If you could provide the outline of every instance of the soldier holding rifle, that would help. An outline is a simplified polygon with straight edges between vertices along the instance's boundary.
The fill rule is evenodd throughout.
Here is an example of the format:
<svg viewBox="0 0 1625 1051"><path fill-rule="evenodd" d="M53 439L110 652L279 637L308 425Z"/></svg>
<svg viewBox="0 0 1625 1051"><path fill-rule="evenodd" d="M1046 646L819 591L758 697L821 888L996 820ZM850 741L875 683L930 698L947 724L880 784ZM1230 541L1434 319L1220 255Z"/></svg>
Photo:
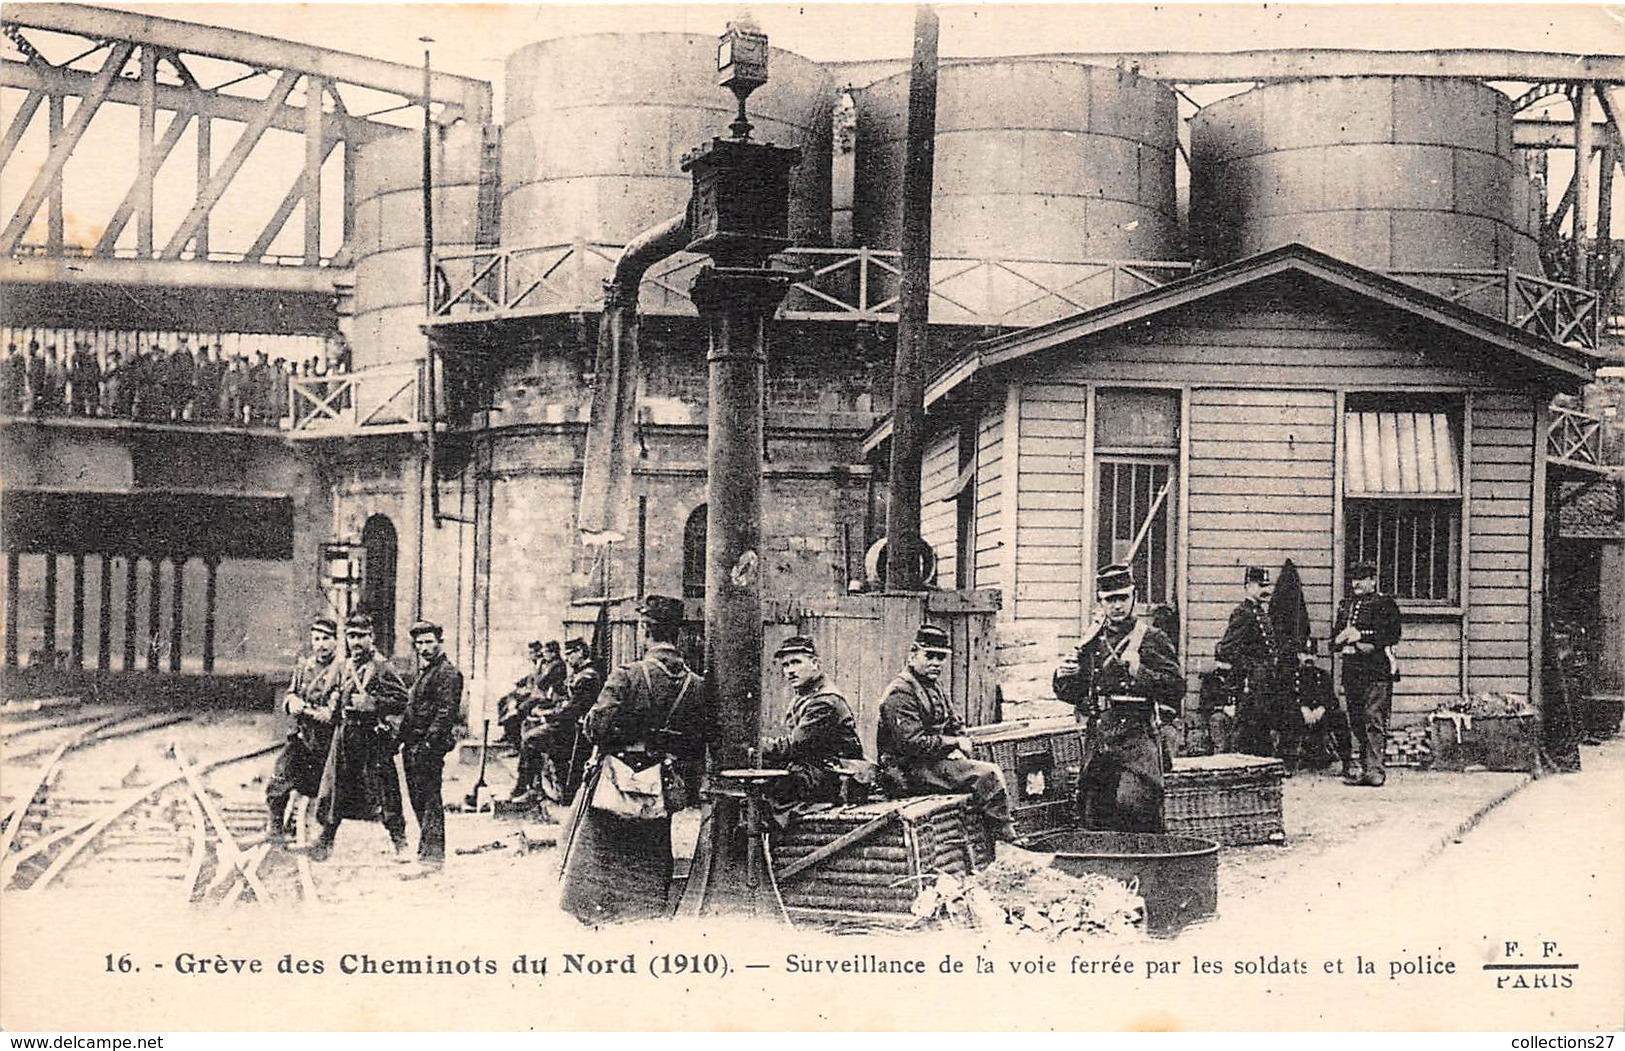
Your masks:
<svg viewBox="0 0 1625 1051"><path fill-rule="evenodd" d="M344 633L350 654L340 667L337 694L338 724L323 773L316 814L323 832L309 853L313 860L324 860L330 855L339 825L346 819L383 822L399 860L410 861L399 781L393 759L396 748L394 720L404 711L409 696L405 682L374 649L372 620L365 613L348 617Z"/></svg>
<svg viewBox="0 0 1625 1051"><path fill-rule="evenodd" d="M1083 827L1093 830L1163 832L1163 759L1156 732L1163 719L1177 716L1186 684L1173 643L1166 634L1135 615L1136 588L1128 565L1110 564L1097 570L1097 595L1101 609L1076 651L1055 673L1052 684L1057 698L1073 705L1080 721L1086 722L1077 804Z"/></svg>
<svg viewBox="0 0 1625 1051"><path fill-rule="evenodd" d="M271 841L282 841L288 833L284 823L284 816L290 799L295 791L309 798L317 797L334 730L338 675L343 662L337 658L337 624L331 617L317 616L310 625L311 655L299 660L283 699L284 709L296 720L266 791L268 818L267 833Z"/></svg>

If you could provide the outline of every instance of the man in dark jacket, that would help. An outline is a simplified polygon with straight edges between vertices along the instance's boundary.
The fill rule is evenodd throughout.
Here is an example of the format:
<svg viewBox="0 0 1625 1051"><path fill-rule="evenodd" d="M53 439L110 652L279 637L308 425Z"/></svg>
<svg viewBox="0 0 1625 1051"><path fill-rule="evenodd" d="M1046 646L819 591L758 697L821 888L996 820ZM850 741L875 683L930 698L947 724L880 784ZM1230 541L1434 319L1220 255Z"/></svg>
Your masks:
<svg viewBox="0 0 1625 1051"><path fill-rule="evenodd" d="M842 692L829 681L823 669L813 640L806 636L789 636L773 654L794 696L784 719L785 735L767 740L763 748L764 766L789 770L789 776L770 783L768 793L773 816L780 827L788 827L801 804L832 803L841 801L841 767L844 761L863 760L863 750L852 712Z"/></svg>
<svg viewBox="0 0 1625 1051"><path fill-rule="evenodd" d="M906 795L971 793L991 837L1013 843L1015 839L1007 788L998 765L971 758L974 750L937 680L952 650L948 633L935 625L921 625L909 651L905 670L889 685L879 707L877 746L885 777Z"/></svg>
<svg viewBox="0 0 1625 1051"><path fill-rule="evenodd" d="M400 788L393 759L396 748L392 719L404 712L409 694L405 682L375 649L371 617L363 613L349 617L344 631L350 654L340 667L338 691L338 723L324 773L317 804L317 818L322 826L322 835L310 851L311 860L324 860L330 855L339 826L345 819L382 822L399 857L406 850L407 838Z"/></svg>
<svg viewBox="0 0 1625 1051"><path fill-rule="evenodd" d="M337 659L337 624L331 617L319 616L312 621L310 629L311 654L298 661L283 699L283 707L296 721L266 789L269 839L281 842L288 833L284 821L287 804L295 791L311 799L317 797L334 730L339 669L343 663Z"/></svg>
<svg viewBox="0 0 1625 1051"><path fill-rule="evenodd" d="M1225 631L1215 648L1215 656L1220 669L1232 669L1240 691L1237 701L1236 751L1266 757L1277 755L1271 735L1271 727L1279 724L1283 705L1280 668L1282 656L1278 637L1270 613L1269 604L1271 588L1268 570L1249 566L1244 575L1244 598L1231 612Z"/></svg>
<svg viewBox="0 0 1625 1051"><path fill-rule="evenodd" d="M1341 774L1346 778L1353 777L1352 741L1347 709L1340 705L1334 691L1331 673L1316 663L1318 652L1318 641L1312 638L1307 640L1305 651L1300 655L1296 678L1295 700L1303 723L1301 764L1315 770L1323 770L1329 762L1330 747L1334 748L1341 763Z"/></svg>
<svg viewBox="0 0 1625 1051"><path fill-rule="evenodd" d="M1052 685L1057 698L1073 705L1080 721L1086 723L1077 801L1080 820L1087 829L1104 831L1163 832L1163 756L1156 733L1160 722L1178 715L1186 685L1175 648L1169 636L1134 614L1136 593L1130 567L1113 563L1097 570L1097 596L1101 613L1073 655L1055 673Z"/></svg>
<svg viewBox="0 0 1625 1051"><path fill-rule="evenodd" d="M445 827L442 783L445 755L452 749L460 718L464 675L445 658L442 627L431 622L419 620L408 630L419 661L419 673L409 692L398 733L408 797L420 827L418 852L419 874L440 869L445 860Z"/></svg>
<svg viewBox="0 0 1625 1051"><path fill-rule="evenodd" d="M1353 736L1360 754L1361 776L1347 778L1350 784L1380 788L1385 782L1384 755L1397 663L1391 651L1401 638L1401 615L1396 601L1378 590L1378 569L1373 562L1357 562L1349 567L1348 581L1352 594L1343 598L1333 625L1332 648L1342 656L1342 681Z"/></svg>
<svg viewBox="0 0 1625 1051"><path fill-rule="evenodd" d="M71 401L70 412L87 417L99 415L100 405L100 365L89 343L81 340L75 342L70 368Z"/></svg>
<svg viewBox="0 0 1625 1051"><path fill-rule="evenodd" d="M676 644L685 617L681 599L649 594L640 610L644 632L649 644L642 658L612 671L582 725L586 737L598 747L600 761L584 781L563 864L560 906L584 922L649 918L665 914L673 868L670 812L696 801L679 798L679 781L691 791L698 787L707 744L716 733L712 707L701 677L690 670ZM637 773L658 765L677 776L665 778L666 816L647 819L625 818L591 806L609 756Z"/></svg>

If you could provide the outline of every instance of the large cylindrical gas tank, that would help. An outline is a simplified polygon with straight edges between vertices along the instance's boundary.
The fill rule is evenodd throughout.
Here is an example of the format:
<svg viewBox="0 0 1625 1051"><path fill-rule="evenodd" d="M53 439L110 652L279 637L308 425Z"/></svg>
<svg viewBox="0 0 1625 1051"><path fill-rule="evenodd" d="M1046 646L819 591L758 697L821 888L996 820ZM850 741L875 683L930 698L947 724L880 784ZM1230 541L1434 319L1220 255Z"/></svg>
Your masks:
<svg viewBox="0 0 1625 1051"><path fill-rule="evenodd" d="M1177 260L1182 258L1175 194L1176 98L1166 85L1123 71L1044 57L944 61L939 68L935 142L932 244L934 284L956 303L980 303L992 315L1041 293L1030 283L996 266L953 283L956 260L1022 260L1059 264L1027 275L1054 288L1071 285L1082 273L1074 264L1087 260ZM902 230L902 191L907 132L909 75L902 72L860 91L853 222L858 242L873 248L898 249ZM1118 295L1108 278L1069 288L1069 298L1105 302ZM933 301L933 320L950 320L951 304ZM1047 308L1073 311L1077 306L1057 300ZM1010 321L1044 320L1016 315Z"/></svg>
<svg viewBox="0 0 1625 1051"><path fill-rule="evenodd" d="M1527 225L1526 189L1512 157L1512 103L1503 93L1475 81L1414 77L1364 77L1294 81L1266 85L1210 104L1197 113L1191 124L1191 235L1196 255L1226 261L1297 241L1359 266L1381 271L1507 267L1529 262L1535 246Z"/></svg>
<svg viewBox="0 0 1625 1051"><path fill-rule="evenodd" d="M579 241L621 244L687 206L693 180L680 168L685 155L716 137L728 137L736 106L733 95L716 83L716 37L674 33L592 34L540 42L513 52L507 60L503 162L503 245L515 249ZM775 48L769 59L770 81L750 96L748 110L754 141L802 148L803 156L791 179L790 233L799 245L827 245L830 219L830 129L834 90L830 75L819 64Z"/></svg>
<svg viewBox="0 0 1625 1051"><path fill-rule="evenodd" d="M355 255L354 317L350 336L355 368L424 357L427 343L420 327L427 317L424 288L421 133L404 132L364 144L358 149L356 169L356 206L352 239ZM477 240L482 130L461 122L439 134L433 150L434 234L437 246L470 246Z"/></svg>

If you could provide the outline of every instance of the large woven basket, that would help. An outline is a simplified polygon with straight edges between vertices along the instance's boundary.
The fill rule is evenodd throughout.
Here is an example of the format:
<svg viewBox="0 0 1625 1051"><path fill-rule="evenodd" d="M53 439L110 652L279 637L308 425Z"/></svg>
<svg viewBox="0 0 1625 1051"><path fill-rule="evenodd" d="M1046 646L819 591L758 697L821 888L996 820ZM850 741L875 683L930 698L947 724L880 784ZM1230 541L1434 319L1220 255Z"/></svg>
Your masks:
<svg viewBox="0 0 1625 1051"><path fill-rule="evenodd" d="M1167 833L1202 836L1228 846L1285 842L1282 805L1283 764L1277 759L1235 754L1176 758L1172 771L1164 775L1164 816Z"/></svg>
<svg viewBox="0 0 1625 1051"><path fill-rule="evenodd" d="M782 873L787 867L882 814L893 818L872 834L790 878L780 878L780 890L786 907L792 911L830 915L858 915L875 919L905 919L926 878L935 872L963 876L992 861L992 847L979 816L971 809L969 796L928 796L851 806L840 806L807 815L772 841L774 871Z"/></svg>
<svg viewBox="0 0 1625 1051"><path fill-rule="evenodd" d="M1000 766L1008 792L1017 833L1023 839L1071 827L1075 822L1074 796L1082 762L1082 727L1073 717L1057 717L987 725L969 729L975 758Z"/></svg>

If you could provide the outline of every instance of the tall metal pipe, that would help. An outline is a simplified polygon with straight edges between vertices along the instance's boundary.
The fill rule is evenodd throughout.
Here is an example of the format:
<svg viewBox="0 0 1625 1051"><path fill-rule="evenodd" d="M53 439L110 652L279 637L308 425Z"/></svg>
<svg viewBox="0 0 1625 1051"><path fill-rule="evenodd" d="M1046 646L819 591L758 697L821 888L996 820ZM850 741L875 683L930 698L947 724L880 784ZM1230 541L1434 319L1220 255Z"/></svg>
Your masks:
<svg viewBox="0 0 1625 1051"><path fill-rule="evenodd" d="M907 153L905 162L899 326L895 353L892 444L886 542L886 581L889 590L919 590L923 585L919 555L921 519L921 463L923 439L923 359L929 343L929 314L932 205L938 66L938 20L934 10L924 4L917 9L909 97Z"/></svg>
<svg viewBox="0 0 1625 1051"><path fill-rule="evenodd" d="M612 278L604 284L604 303L600 318L595 367L595 380L586 442L577 524L579 532L613 537L622 534L621 515L630 499L632 448L635 442L635 404L639 366L638 290L644 275L656 263L686 248L690 238L687 212L672 216L639 234L626 246L616 264Z"/></svg>

